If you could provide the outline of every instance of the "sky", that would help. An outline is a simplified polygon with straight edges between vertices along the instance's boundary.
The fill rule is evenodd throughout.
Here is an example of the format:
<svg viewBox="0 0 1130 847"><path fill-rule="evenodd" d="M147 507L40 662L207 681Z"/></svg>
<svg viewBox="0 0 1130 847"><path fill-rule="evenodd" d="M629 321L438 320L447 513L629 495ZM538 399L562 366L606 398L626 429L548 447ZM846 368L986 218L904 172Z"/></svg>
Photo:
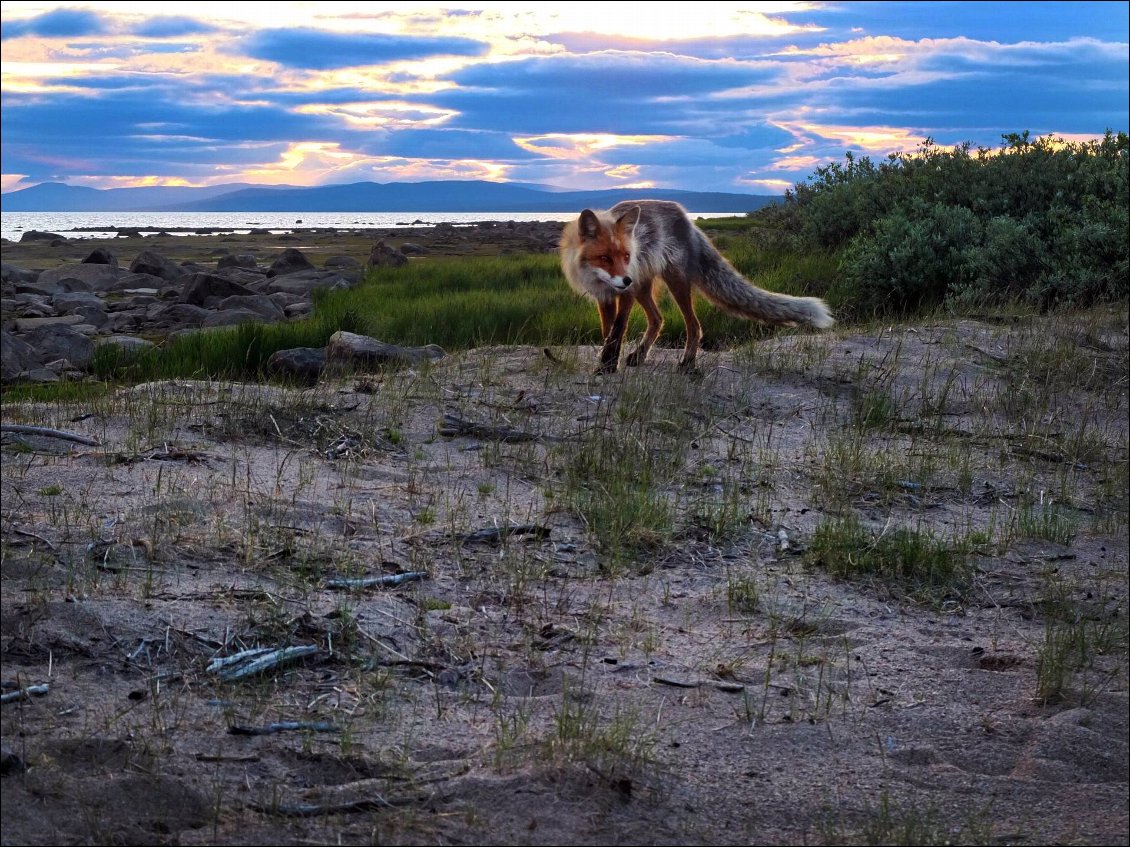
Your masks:
<svg viewBox="0 0 1130 847"><path fill-rule="evenodd" d="M924 141L998 148L1005 132L1084 140L1128 129L1130 3L1122 2L574 2L559 3L187 2L0 3L0 189L6 192L50 181L97 188L244 183L299 185L462 179L533 183L562 189L651 188L779 194L847 152L876 158L917 149Z"/></svg>

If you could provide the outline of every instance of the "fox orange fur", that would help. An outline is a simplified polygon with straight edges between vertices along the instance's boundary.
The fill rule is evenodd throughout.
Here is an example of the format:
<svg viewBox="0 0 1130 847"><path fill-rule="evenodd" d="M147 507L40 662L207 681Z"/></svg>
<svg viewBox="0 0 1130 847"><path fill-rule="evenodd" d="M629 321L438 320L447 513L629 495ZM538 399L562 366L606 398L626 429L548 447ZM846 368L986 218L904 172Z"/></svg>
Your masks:
<svg viewBox="0 0 1130 847"><path fill-rule="evenodd" d="M616 372L631 307L638 302L648 317L644 338L625 361L630 367L643 363L662 329L663 320L655 298L655 283L663 282L684 316L687 338L680 369L693 369L702 338L702 328L694 310L692 291L696 288L714 304L741 317L776 324L829 328L834 322L825 303L818 298L789 296L760 289L744 278L694 225L681 205L664 200L623 201L607 211L584 210L576 220L566 224L560 243L561 264L566 277L575 290L594 299L599 311L603 341L597 373Z"/></svg>

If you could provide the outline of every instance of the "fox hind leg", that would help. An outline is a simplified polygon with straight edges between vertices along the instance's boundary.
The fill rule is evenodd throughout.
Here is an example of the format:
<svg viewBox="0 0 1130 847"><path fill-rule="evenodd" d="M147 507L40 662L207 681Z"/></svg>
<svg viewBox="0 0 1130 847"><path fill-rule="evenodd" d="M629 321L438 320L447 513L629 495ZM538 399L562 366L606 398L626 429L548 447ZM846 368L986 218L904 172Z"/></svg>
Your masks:
<svg viewBox="0 0 1130 847"><path fill-rule="evenodd" d="M686 342L683 356L678 366L680 370L693 370L703 335L701 324L696 315L693 302L692 287L687 278L680 275L666 280L668 289L680 310L683 316L686 329Z"/></svg>

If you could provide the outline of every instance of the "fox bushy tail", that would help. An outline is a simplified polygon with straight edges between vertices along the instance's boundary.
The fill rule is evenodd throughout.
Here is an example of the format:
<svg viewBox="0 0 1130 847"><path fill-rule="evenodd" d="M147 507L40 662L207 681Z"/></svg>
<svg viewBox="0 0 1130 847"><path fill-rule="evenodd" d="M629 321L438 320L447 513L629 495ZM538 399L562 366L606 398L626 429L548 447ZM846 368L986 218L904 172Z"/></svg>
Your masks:
<svg viewBox="0 0 1130 847"><path fill-rule="evenodd" d="M744 318L758 320L771 324L802 324L821 329L830 327L835 323L824 300L813 297L799 297L772 292L759 288L742 276L717 250L704 235L700 237L701 272L698 286L707 299L720 308Z"/></svg>

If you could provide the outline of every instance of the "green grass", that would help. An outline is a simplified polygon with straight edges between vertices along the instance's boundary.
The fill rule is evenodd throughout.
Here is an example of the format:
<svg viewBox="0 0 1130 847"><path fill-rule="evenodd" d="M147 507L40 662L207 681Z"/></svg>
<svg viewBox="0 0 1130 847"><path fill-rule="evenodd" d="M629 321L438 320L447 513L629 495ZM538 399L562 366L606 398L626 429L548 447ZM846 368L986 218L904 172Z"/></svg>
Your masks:
<svg viewBox="0 0 1130 847"><path fill-rule="evenodd" d="M809 560L836 576L846 579L871 579L885 585L894 593L934 604L961 597L967 590L972 576L964 543L948 543L929 532L899 527L874 534L853 517L826 520L816 528L809 550Z"/></svg>

